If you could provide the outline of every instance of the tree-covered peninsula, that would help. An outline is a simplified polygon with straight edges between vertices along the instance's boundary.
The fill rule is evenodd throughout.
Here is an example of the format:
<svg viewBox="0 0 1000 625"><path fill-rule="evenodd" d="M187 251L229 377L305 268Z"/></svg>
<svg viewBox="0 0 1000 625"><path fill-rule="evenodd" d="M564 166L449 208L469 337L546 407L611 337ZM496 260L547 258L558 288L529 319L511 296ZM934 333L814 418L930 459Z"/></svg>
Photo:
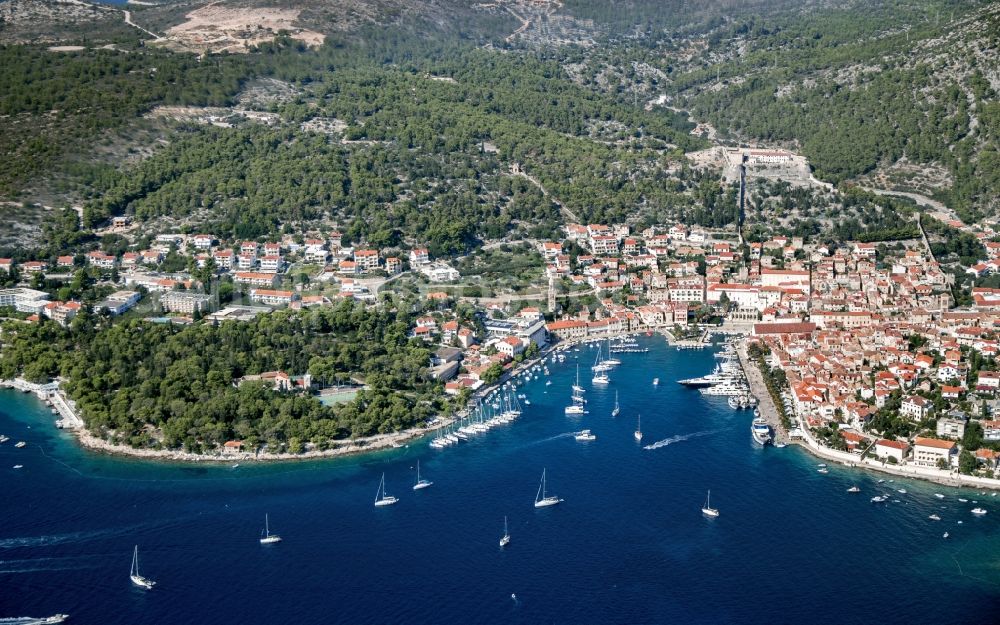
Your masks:
<svg viewBox="0 0 1000 625"><path fill-rule="evenodd" d="M280 311L245 322L204 323L183 327L134 319L113 325L84 313L67 329L51 321L35 324L9 322L4 326L0 378L22 376L37 381L62 375L64 389L93 434L139 448L210 450L231 439L243 440L250 449L266 443L268 450L299 452L307 442L322 450L333 441L395 431L421 423L442 407L438 390L426 374L430 351L407 337L408 315L383 308L368 308L347 299L336 306L299 312ZM350 402L327 407L314 396L295 390L294 379L307 374L322 385L364 381L365 388ZM268 375L255 382L258 375L280 371L293 378L291 390L280 389Z"/></svg>

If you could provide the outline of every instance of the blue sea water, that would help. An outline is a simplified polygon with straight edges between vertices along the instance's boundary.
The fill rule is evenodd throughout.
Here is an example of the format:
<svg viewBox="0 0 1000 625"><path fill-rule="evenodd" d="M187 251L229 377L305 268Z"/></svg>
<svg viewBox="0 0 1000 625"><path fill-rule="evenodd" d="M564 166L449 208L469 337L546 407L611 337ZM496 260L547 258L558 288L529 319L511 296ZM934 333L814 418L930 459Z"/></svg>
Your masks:
<svg viewBox="0 0 1000 625"><path fill-rule="evenodd" d="M13 439L0 446L0 617L70 613L73 622L136 625L146 623L605 623L934 623L995 622L1000 598L1000 499L831 465L828 475L816 473L817 460L794 447L760 449L751 442L748 413L679 386L674 380L707 372L715 364L710 351L674 351L657 338L642 338L649 354L624 354L607 390L588 387L594 350L585 346L544 376L519 388L532 401L519 421L442 452L416 441L403 449L362 457L264 466L218 467L168 465L105 457L79 450L69 434L54 429L49 411L31 396L0 391L0 431ZM571 419L563 414L578 361L587 391L589 414ZM126 576L135 544L139 544L141 572L159 583L152 592L134 588ZM543 468L547 468L549 492L565 499L560 506L538 510L532 504ZM257 542L266 512L285 542L267 547ZM378 510L372 504L383 471L389 492L402 501ZM633 441L637 413L642 413L643 445L673 441L649 451ZM720 517L706 520L699 512L709 488ZM416 459L433 488L412 492ZM976 519L958 496L979 500L990 514ZM507 514L513 542L503 551L498 545ZM569 433L587 427L598 440L580 444ZM890 491L898 502L871 504L871 495ZM610 417L616 388L623 408L619 418ZM854 483L863 489L857 496L844 492Z"/></svg>

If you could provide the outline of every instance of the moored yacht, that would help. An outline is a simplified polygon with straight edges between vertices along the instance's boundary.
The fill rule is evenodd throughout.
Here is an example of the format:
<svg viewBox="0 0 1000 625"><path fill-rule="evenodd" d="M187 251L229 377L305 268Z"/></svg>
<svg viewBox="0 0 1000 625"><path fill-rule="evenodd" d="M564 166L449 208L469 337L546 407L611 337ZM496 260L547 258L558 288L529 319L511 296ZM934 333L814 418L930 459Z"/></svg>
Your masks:
<svg viewBox="0 0 1000 625"><path fill-rule="evenodd" d="M752 422L751 430L753 439L754 441L763 446L771 442L771 434L770 427L763 418L755 418Z"/></svg>
<svg viewBox="0 0 1000 625"><path fill-rule="evenodd" d="M720 383L715 385L698 389L702 394L714 396L741 396L746 394L750 391L745 384L734 380Z"/></svg>

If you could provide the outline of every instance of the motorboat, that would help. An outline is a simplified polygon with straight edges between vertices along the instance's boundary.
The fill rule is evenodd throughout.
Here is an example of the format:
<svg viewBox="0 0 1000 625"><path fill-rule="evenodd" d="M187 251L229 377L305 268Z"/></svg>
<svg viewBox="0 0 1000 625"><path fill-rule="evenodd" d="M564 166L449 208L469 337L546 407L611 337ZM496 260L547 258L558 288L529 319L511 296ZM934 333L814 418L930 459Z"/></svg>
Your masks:
<svg viewBox="0 0 1000 625"><path fill-rule="evenodd" d="M753 440L763 446L771 442L772 439L770 427L766 421L762 418L757 418L752 421L751 429Z"/></svg>
<svg viewBox="0 0 1000 625"><path fill-rule="evenodd" d="M596 436L589 429L585 429L575 434L574 438L578 441L592 441L596 440Z"/></svg>

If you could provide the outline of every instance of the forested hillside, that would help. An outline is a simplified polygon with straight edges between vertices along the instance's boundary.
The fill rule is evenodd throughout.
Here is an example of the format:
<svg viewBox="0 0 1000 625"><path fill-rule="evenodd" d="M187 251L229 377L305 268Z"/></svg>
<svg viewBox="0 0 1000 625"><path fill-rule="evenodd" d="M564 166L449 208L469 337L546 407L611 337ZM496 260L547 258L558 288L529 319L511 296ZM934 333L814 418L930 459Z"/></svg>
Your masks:
<svg viewBox="0 0 1000 625"><path fill-rule="evenodd" d="M931 192L970 219L983 212L994 212L1000 184L1000 112L997 96L1000 79L996 60L1000 54L1000 6L971 3L932 3L922 6L876 3L862 14L856 7L785 19L735 22L718 41L720 63L679 76L675 88L697 117L708 119L735 138L753 139L798 147L810 158L818 177L835 183L879 172L893 178L899 188ZM935 189L921 186L921 180L941 171L947 184ZM900 161L927 167L898 169Z"/></svg>
<svg viewBox="0 0 1000 625"><path fill-rule="evenodd" d="M132 41L114 29L115 46L55 52L37 44L0 47L0 199L82 207L82 227L48 227L46 242L82 242L111 215L130 214L159 228L209 229L222 236L263 237L296 223L338 222L352 239L390 245L404 239L428 243L436 254L453 254L504 235L546 237L564 220L682 221L720 227L736 220L733 187L718 184L718 172L691 167L683 155L713 143L691 133L696 121L710 121L713 141L785 145L806 154L822 181L918 191L935 196L967 218L994 211L1000 184L998 140L998 5L937 0L834 3L730 2L693 3L634 0L613 5L587 0L535 4L549 13L533 14L518 0L470 6L448 0L413 2L353 0L335 17L322 2L298 4L297 24L326 34L321 47L282 34L241 54L176 52L134 28ZM570 45L554 36L517 36L517 19L540 19L570 18L590 29L590 42ZM202 4L185 1L135 9L155 32L164 32ZM261 78L284 85L286 97L248 103L244 93ZM85 25L80 37L98 36ZM160 114L163 105L181 110ZM25 254L18 246L3 253Z"/></svg>

